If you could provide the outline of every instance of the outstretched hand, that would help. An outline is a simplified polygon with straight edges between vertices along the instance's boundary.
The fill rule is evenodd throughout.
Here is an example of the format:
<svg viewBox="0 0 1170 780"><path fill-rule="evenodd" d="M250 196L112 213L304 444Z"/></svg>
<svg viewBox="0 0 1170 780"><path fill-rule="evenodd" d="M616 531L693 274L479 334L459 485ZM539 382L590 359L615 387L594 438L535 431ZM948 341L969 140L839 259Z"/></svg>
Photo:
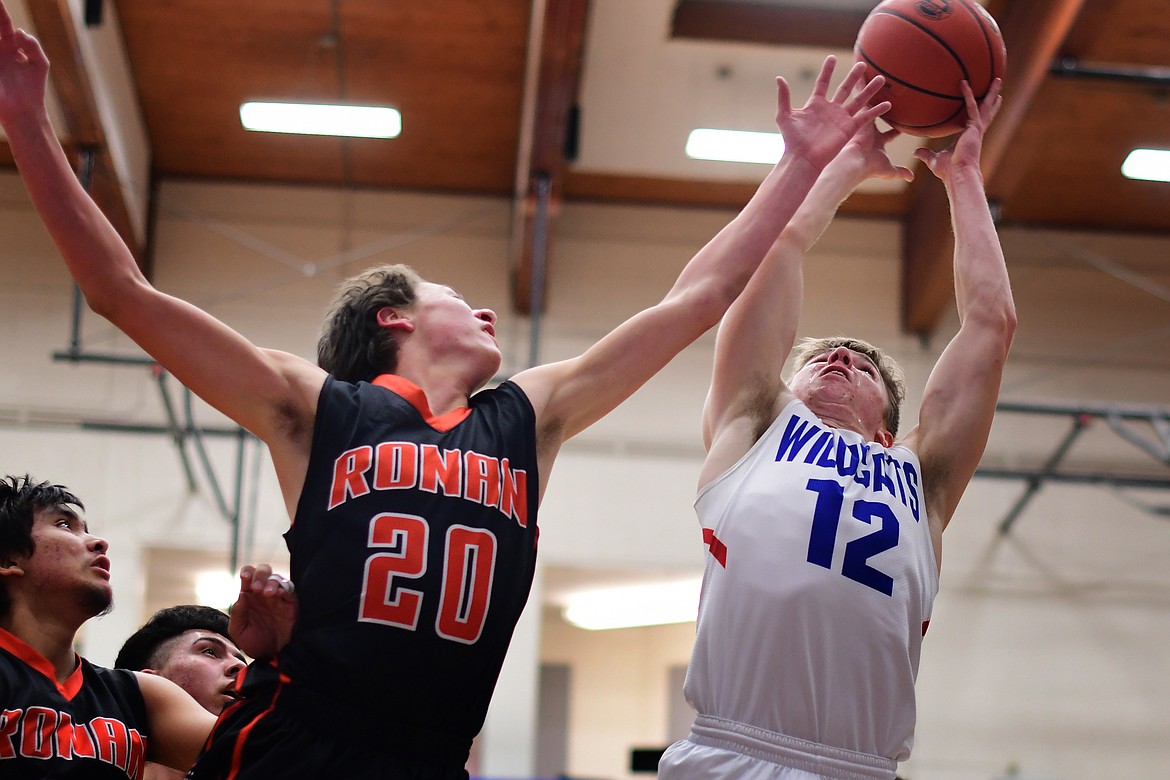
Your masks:
<svg viewBox="0 0 1170 780"><path fill-rule="evenodd" d="M887 153L887 145L901 134L897 129L891 129L883 132L871 121L859 129L846 145L841 155L853 155L860 159L861 177L866 178L913 180L914 172L908 167L894 164Z"/></svg>
<svg viewBox="0 0 1170 780"><path fill-rule="evenodd" d="M0 123L22 114L43 108L49 63L39 43L34 37L22 30L15 29L7 10L0 1Z"/></svg>
<svg viewBox="0 0 1170 780"><path fill-rule="evenodd" d="M818 168L822 168L835 158L845 145L859 130L889 109L891 103L883 102L871 107L869 103L885 83L883 77L877 76L859 88L866 71L864 63L859 62L854 65L831 99L827 97L829 83L835 67L836 57L830 56L825 60L810 97L803 108L794 110L791 105L791 94L789 86L783 78L777 78L778 102L776 121L785 142L786 155L801 156Z"/></svg>
<svg viewBox="0 0 1170 780"><path fill-rule="evenodd" d="M238 598L230 613L229 632L239 648L252 658L265 658L273 656L288 642L297 619L298 604L293 583L281 575L274 573L268 563L255 566L244 566L240 572L241 587Z"/></svg>
<svg viewBox="0 0 1170 780"><path fill-rule="evenodd" d="M924 162L939 179L946 183L954 170L964 168L979 170L982 145L986 129L990 125L1002 104L1002 80L996 79L981 103L977 103L969 84L965 80L960 84L965 100L968 118L966 126L954 143L947 148L937 152L926 148L919 148L914 155Z"/></svg>

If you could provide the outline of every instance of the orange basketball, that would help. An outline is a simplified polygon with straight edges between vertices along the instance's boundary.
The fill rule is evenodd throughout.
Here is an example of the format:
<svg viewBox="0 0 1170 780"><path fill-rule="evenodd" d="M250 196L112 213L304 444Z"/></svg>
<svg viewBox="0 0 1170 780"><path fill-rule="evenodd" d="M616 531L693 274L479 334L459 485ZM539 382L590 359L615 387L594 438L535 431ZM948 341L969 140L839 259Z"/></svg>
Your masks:
<svg viewBox="0 0 1170 780"><path fill-rule="evenodd" d="M977 100L982 100L995 79L1004 77L1006 50L997 24L988 12L973 0L884 0L868 16L860 29L855 46L855 58L866 63L869 77L881 74L887 81L874 102L889 100L893 106L882 118L890 125L912 136L941 137L960 131L967 121L966 108L960 86L962 80L968 81Z"/></svg>

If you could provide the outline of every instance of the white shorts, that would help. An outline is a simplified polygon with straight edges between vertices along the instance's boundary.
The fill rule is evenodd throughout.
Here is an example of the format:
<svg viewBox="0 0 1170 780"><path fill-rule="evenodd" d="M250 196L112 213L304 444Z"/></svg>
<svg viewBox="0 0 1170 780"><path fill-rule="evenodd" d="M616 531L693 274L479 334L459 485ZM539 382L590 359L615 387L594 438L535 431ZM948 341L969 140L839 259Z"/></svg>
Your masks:
<svg viewBox="0 0 1170 780"><path fill-rule="evenodd" d="M822 745L731 721L699 715L688 738L671 746L660 759L658 775L660 780L801 780L894 780L897 762L886 758Z"/></svg>

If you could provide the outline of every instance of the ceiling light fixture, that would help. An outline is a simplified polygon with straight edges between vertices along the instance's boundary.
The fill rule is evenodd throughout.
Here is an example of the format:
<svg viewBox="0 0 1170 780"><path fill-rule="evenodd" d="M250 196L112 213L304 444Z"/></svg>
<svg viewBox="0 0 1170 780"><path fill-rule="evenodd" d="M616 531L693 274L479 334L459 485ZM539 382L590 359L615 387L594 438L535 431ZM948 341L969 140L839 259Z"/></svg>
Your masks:
<svg viewBox="0 0 1170 780"><path fill-rule="evenodd" d="M698 577L683 580L643 583L583 590L565 595L563 614L565 620L577 627L590 630L616 629L689 622L694 622L697 617L701 581Z"/></svg>
<svg viewBox="0 0 1170 780"><path fill-rule="evenodd" d="M245 102L240 107L241 122L246 129L254 131L314 135L373 138L395 138L401 133L401 116L399 111L389 107L267 102Z"/></svg>
<svg viewBox="0 0 1170 780"><path fill-rule="evenodd" d="M696 159L767 164L776 164L784 152L784 143L780 133L773 133L700 128L691 131L686 142L685 151L689 157Z"/></svg>
<svg viewBox="0 0 1170 780"><path fill-rule="evenodd" d="M1131 179L1170 182L1170 150L1163 150L1139 148L1131 151L1123 163L1121 168L1122 174Z"/></svg>

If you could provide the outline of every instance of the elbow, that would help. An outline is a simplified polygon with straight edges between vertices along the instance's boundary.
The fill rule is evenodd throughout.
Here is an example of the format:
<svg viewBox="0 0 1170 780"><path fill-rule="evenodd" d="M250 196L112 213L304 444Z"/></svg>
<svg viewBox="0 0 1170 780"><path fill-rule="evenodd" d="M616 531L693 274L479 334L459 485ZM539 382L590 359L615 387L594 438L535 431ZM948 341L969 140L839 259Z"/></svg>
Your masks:
<svg viewBox="0 0 1170 780"><path fill-rule="evenodd" d="M93 312L109 321L117 323L120 309L119 302L119 296L107 291L88 291L83 288L83 293L86 303Z"/></svg>
<svg viewBox="0 0 1170 780"><path fill-rule="evenodd" d="M1005 302L999 307L998 311L991 324L999 337L1005 358L1012 344L1018 323L1017 313L1010 295Z"/></svg>
<svg viewBox="0 0 1170 780"><path fill-rule="evenodd" d="M99 285L80 285L87 304L93 312L117 325L126 311L138 307L141 300L142 287L150 287L143 279L138 279L128 275L110 275Z"/></svg>

